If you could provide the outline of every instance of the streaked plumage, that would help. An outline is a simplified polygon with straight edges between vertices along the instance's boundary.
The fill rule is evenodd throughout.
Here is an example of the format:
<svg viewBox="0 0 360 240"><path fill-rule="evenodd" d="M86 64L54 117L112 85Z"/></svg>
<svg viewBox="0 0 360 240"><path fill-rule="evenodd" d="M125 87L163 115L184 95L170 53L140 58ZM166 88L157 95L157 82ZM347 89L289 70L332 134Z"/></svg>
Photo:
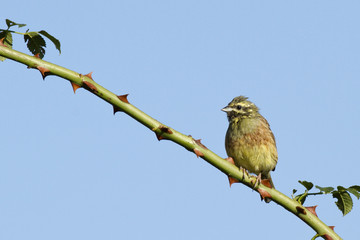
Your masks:
<svg viewBox="0 0 360 240"><path fill-rule="evenodd" d="M236 166L245 168L250 172L258 175L261 174L261 179L269 179L272 186L274 186L271 179L270 171L274 171L277 163L278 157L275 140L274 136L266 119L259 113L259 109L252 102L248 101L246 97L240 96L235 98L224 108L221 110L226 112L229 120L229 126L226 134L225 145L228 156L233 158Z"/></svg>

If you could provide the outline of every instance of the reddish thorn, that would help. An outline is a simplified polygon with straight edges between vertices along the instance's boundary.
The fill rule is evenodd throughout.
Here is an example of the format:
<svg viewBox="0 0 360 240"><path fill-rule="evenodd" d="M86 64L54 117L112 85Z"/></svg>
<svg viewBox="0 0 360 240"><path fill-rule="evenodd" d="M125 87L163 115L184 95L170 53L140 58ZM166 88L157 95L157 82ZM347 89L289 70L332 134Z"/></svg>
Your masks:
<svg viewBox="0 0 360 240"><path fill-rule="evenodd" d="M155 133L157 138L159 141L163 139L165 138L161 135L157 133Z"/></svg>
<svg viewBox="0 0 360 240"><path fill-rule="evenodd" d="M305 215L306 213L305 209L299 206L297 206L296 209L298 213L303 214Z"/></svg>
<svg viewBox="0 0 360 240"><path fill-rule="evenodd" d="M232 177L228 176L229 183L230 187L231 187L233 183L235 183L240 182L238 180Z"/></svg>
<svg viewBox="0 0 360 240"><path fill-rule="evenodd" d="M172 134L173 133L169 127L163 126L161 126L157 129L159 129L163 132L170 134Z"/></svg>
<svg viewBox="0 0 360 240"><path fill-rule="evenodd" d="M326 234L324 235L322 235L325 240L333 240L333 238Z"/></svg>
<svg viewBox="0 0 360 240"><path fill-rule="evenodd" d="M97 93L97 89L95 85L89 82L85 81L82 82L87 86L87 88L91 90L92 92Z"/></svg>
<svg viewBox="0 0 360 240"><path fill-rule="evenodd" d="M234 161L232 157L229 157L225 159L226 161L234 165L235 165Z"/></svg>
<svg viewBox="0 0 360 240"><path fill-rule="evenodd" d="M40 60L40 53L38 53L34 55L35 58L39 58Z"/></svg>
<svg viewBox="0 0 360 240"><path fill-rule="evenodd" d="M36 68L39 70L43 78L43 80L44 80L46 76L50 75L50 71L46 68L38 66Z"/></svg>
<svg viewBox="0 0 360 240"><path fill-rule="evenodd" d="M314 206L306 207L305 208L309 211L314 215L317 216L315 209L316 209L317 205Z"/></svg>
<svg viewBox="0 0 360 240"><path fill-rule="evenodd" d="M76 90L79 88L80 88L80 86L73 82L70 82L73 89L75 95Z"/></svg>
<svg viewBox="0 0 360 240"><path fill-rule="evenodd" d="M162 136L162 132L163 133L172 134L173 133L170 128L162 125L157 128L152 130L154 131L155 131L155 132L156 136L159 141L163 139L166 139ZM161 132L161 133L156 132L158 130L162 131Z"/></svg>
<svg viewBox="0 0 360 240"><path fill-rule="evenodd" d="M335 227L336 226L329 226L329 229L330 227L333 231Z"/></svg>
<svg viewBox="0 0 360 240"><path fill-rule="evenodd" d="M93 80L92 75L93 72L91 72L85 75L85 76Z"/></svg>
<svg viewBox="0 0 360 240"><path fill-rule="evenodd" d="M200 146L206 149L207 149L207 147L201 143L201 139L197 139L199 140L195 140L195 143Z"/></svg>
<svg viewBox="0 0 360 240"><path fill-rule="evenodd" d="M201 157L205 156L204 155L201 151L196 148L193 149L195 150L193 150L197 157L201 156L199 157Z"/></svg>
<svg viewBox="0 0 360 240"><path fill-rule="evenodd" d="M267 199L272 198L272 197L266 190L259 188L257 189L261 197L261 198L266 200Z"/></svg>
<svg viewBox="0 0 360 240"><path fill-rule="evenodd" d="M129 102L127 98L127 96L130 94L123 94L125 95L121 95L117 96L121 101L129 104Z"/></svg>
<svg viewBox="0 0 360 240"><path fill-rule="evenodd" d="M267 187L269 188L273 188L271 184L269 179L263 179L262 181L261 179L261 184L262 184Z"/></svg>

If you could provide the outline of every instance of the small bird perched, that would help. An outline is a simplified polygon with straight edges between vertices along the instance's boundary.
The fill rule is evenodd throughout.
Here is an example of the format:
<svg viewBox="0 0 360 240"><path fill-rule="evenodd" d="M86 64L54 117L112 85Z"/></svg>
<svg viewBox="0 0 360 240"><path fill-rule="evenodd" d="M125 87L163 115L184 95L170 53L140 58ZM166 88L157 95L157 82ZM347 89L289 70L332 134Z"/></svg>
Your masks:
<svg viewBox="0 0 360 240"><path fill-rule="evenodd" d="M250 172L258 175L258 182L261 179L268 179L272 187L275 188L270 175L270 171L274 171L277 163L278 157L275 139L268 122L259 112L258 107L253 103L247 100L249 98L242 96L234 98L226 107L221 110L227 113L229 124L225 140L225 144L227 155L233 159L236 166L240 168L244 168Z"/></svg>

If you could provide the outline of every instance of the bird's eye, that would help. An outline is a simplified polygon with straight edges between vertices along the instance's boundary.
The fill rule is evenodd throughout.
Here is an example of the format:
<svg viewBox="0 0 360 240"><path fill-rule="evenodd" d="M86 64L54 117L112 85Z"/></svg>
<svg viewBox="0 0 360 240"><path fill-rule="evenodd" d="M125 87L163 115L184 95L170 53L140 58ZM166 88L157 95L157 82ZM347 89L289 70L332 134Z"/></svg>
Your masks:
<svg viewBox="0 0 360 240"><path fill-rule="evenodd" d="M236 106L237 110L241 110L242 108L242 106L240 105L238 105Z"/></svg>

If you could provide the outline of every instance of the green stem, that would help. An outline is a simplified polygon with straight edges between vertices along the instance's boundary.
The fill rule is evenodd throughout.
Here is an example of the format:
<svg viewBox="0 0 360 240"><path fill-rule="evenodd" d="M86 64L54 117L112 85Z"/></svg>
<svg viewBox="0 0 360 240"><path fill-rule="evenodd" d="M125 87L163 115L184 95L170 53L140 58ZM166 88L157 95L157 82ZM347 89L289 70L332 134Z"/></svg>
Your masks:
<svg viewBox="0 0 360 240"><path fill-rule="evenodd" d="M157 134L159 138L170 140L182 146L186 149L195 153L202 158L227 175L237 179L248 187L252 189L256 178L243 173L237 167L214 153L198 142L195 141L191 136L187 136L161 123L143 112L131 104L119 99L117 95L111 92L100 85L87 76L82 75L76 72L40 59L0 45L0 56L13 60L26 65L30 68L44 69L46 73L58 76L86 89L114 106L114 108L124 112ZM259 191L264 191L270 194L272 200L297 216L317 232L321 236L327 235L333 239L341 239L335 232L309 211L296 201L291 199L277 190L269 188L261 184L254 189Z"/></svg>
<svg viewBox="0 0 360 240"><path fill-rule="evenodd" d="M18 32L11 30L9 30L9 27L8 29L4 30L6 29L0 29L0 32L4 31L12 33L20 34L21 35L25 35L25 33Z"/></svg>

